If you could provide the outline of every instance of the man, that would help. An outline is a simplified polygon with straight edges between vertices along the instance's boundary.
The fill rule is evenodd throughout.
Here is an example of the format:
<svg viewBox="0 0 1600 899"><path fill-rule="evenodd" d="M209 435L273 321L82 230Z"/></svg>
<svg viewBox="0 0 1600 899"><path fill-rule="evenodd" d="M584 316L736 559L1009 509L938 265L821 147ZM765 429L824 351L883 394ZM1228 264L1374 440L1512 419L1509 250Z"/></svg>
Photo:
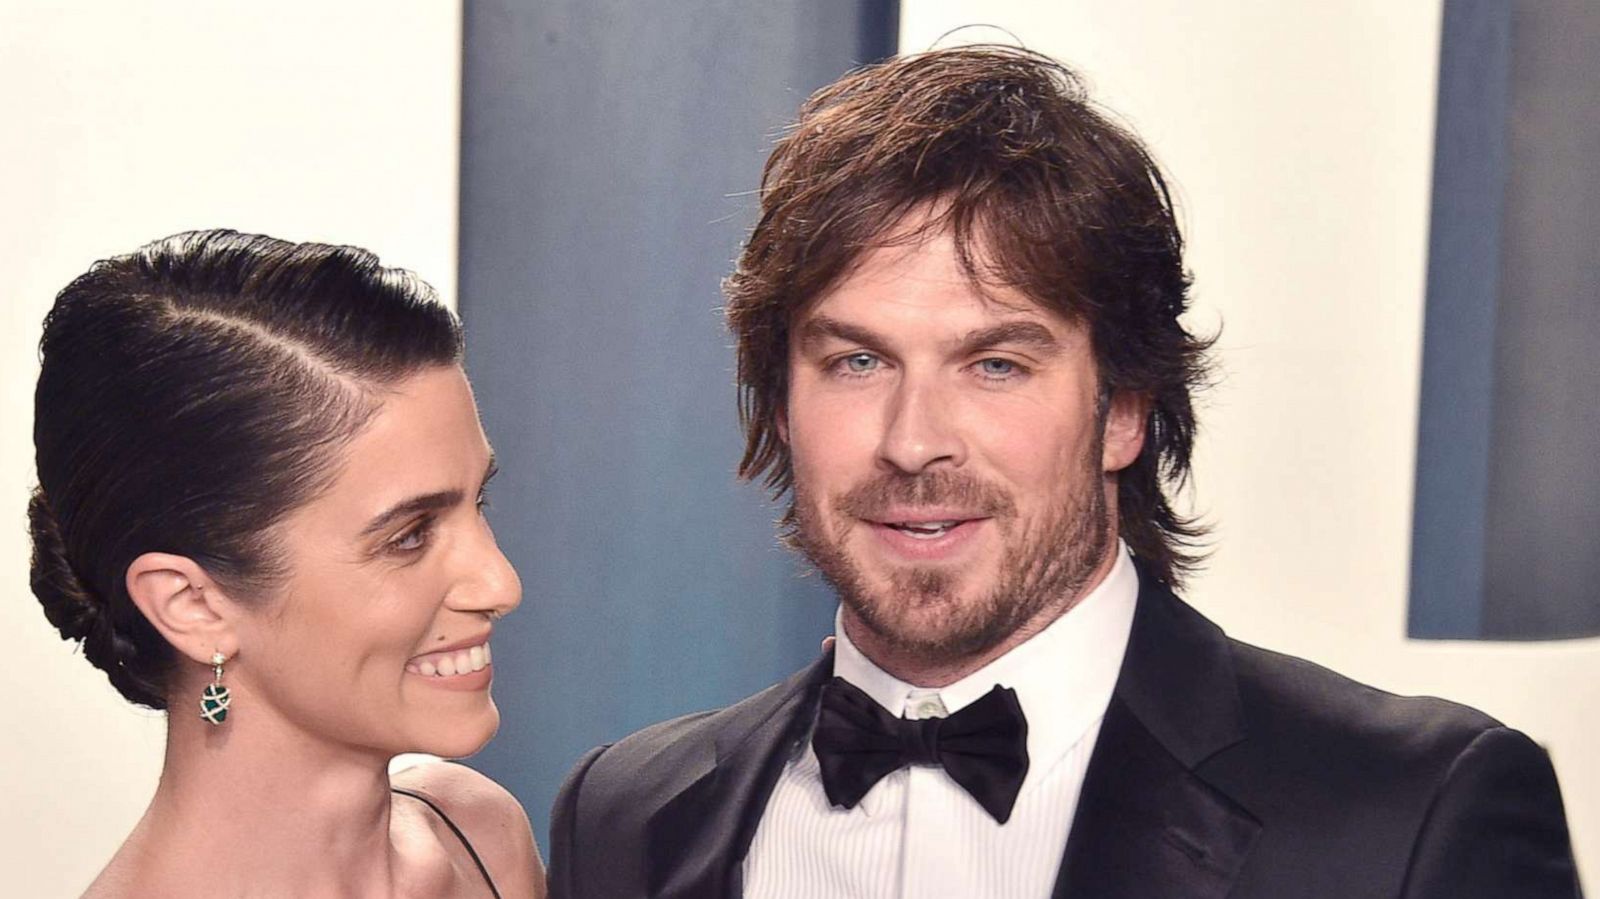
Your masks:
<svg viewBox="0 0 1600 899"><path fill-rule="evenodd" d="M1195 424L1189 394L1204 379L1206 345L1178 322L1188 302L1179 235L1163 179L1136 139L1092 110L1070 72L1034 53L993 47L936 51L861 70L814 95L766 165L760 219L726 288L748 444L741 470L792 499L784 531L840 594L836 646L807 670L730 708L659 724L584 757L557 798L552 827L551 890L559 897L1219 897L1572 897L1578 893L1558 787L1544 751L1522 735L1460 705L1382 694L1306 662L1236 643L1175 597L1201 530L1168 499L1187 474Z"/></svg>

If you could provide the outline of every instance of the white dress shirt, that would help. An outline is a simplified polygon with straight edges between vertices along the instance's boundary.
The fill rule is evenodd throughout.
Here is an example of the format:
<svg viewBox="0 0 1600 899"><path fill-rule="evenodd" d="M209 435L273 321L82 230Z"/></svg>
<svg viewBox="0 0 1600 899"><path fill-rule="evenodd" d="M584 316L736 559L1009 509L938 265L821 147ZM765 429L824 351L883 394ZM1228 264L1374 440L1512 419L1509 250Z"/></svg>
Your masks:
<svg viewBox="0 0 1600 899"><path fill-rule="evenodd" d="M888 674L865 657L837 624L834 673L856 685L892 714L912 719L954 713L1000 685L1014 688L1027 719L1029 768L1008 823L1001 826L939 767L917 766L900 769L877 783L854 809L832 808L824 793L817 758L809 746L786 765L765 809L744 864L745 895L751 899L932 899L1024 899L1051 895L1091 754L1125 654L1139 583L1125 546L1120 545L1112 571L1081 602L1031 639L963 679L940 689L919 689Z"/></svg>

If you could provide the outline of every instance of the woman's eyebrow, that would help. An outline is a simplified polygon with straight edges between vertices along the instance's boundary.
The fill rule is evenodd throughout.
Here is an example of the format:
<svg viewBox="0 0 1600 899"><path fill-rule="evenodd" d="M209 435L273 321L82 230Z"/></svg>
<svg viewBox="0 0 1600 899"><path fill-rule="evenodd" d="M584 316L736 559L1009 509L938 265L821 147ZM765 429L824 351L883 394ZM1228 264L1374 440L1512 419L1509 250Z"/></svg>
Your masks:
<svg viewBox="0 0 1600 899"><path fill-rule="evenodd" d="M459 490L452 489L419 495L402 500L374 517L360 532L360 537L367 537L382 531L396 522L420 513L437 511L449 508L460 503L464 494Z"/></svg>
<svg viewBox="0 0 1600 899"><path fill-rule="evenodd" d="M402 500L375 516L360 532L360 537L367 537L382 531L394 523L417 514L447 509L462 502L464 495L461 490L451 489L419 495ZM492 452L481 483L486 483L500 470Z"/></svg>

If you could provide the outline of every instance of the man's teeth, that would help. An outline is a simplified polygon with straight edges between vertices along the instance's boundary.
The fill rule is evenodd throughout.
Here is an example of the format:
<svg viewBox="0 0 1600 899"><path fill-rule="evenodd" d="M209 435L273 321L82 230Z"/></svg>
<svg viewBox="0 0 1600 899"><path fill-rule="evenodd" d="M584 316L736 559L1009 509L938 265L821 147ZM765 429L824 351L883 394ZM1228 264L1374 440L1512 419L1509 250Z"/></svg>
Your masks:
<svg viewBox="0 0 1600 899"><path fill-rule="evenodd" d="M922 539L931 539L942 535L961 522L955 520L947 521L907 523L894 523L889 526L915 538Z"/></svg>
<svg viewBox="0 0 1600 899"><path fill-rule="evenodd" d="M408 663L407 670L429 677L447 677L479 671L492 663L492 655L489 645L485 643L468 649L428 654L417 658Z"/></svg>

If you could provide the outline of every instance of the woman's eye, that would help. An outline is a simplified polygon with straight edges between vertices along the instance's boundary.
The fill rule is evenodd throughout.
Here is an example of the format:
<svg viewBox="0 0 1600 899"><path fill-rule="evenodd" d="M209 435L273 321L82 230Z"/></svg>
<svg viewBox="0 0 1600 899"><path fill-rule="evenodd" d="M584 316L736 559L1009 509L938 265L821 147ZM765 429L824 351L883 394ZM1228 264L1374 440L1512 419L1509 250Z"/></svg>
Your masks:
<svg viewBox="0 0 1600 899"><path fill-rule="evenodd" d="M420 550L426 546L431 533L433 523L430 519L418 523L390 540L386 547L391 551L398 553L412 553Z"/></svg>
<svg viewBox="0 0 1600 899"><path fill-rule="evenodd" d="M978 364L979 373L986 377L999 379L1010 377L1018 373L1020 368L1016 363L1006 359L998 358L982 359Z"/></svg>

